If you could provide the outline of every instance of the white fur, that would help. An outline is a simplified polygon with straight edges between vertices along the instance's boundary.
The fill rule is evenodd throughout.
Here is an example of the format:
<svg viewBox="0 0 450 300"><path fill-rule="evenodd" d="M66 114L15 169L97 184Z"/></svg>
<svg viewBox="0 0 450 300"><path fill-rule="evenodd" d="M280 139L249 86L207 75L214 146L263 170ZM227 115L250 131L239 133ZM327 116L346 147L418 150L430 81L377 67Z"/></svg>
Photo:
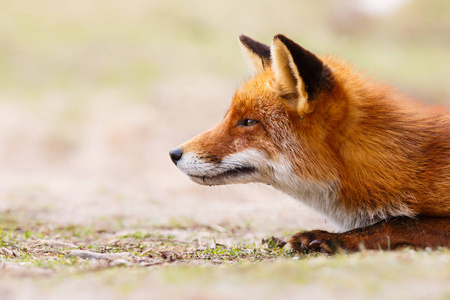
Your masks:
<svg viewBox="0 0 450 300"><path fill-rule="evenodd" d="M220 169L215 165L211 163L206 162L199 158L194 152L189 152L182 155L181 159L177 162L177 166L181 171L189 176L213 176L218 174Z"/></svg>
<svg viewBox="0 0 450 300"><path fill-rule="evenodd" d="M339 182L327 182L313 181L302 178L298 175L287 157L276 161L268 158L263 152L251 149L228 155L219 163L212 163L204 161L192 152L185 153L178 163L178 168L186 174L194 181L201 184L214 185L220 185L224 184L257 182L269 184L323 214L341 230L347 230L367 226L383 219L388 216L405 215L405 208L390 208L377 210L372 212L363 207L358 211L347 211L338 196ZM240 174L233 176L220 176L225 172L229 171L238 166L252 166L258 171L248 174Z"/></svg>
<svg viewBox="0 0 450 300"><path fill-rule="evenodd" d="M336 225L339 230L343 231L367 226L388 218L390 216L408 216L413 217L414 213L404 204L397 207L380 208L374 211L370 211L365 207L361 207L359 211L348 211L338 197L339 182L323 182L306 180L298 176L287 159L283 159L278 163L270 162L271 166L273 170L272 185L276 188L303 202L312 208L328 217L332 223ZM400 200L393 203L402 203Z"/></svg>
<svg viewBox="0 0 450 300"><path fill-rule="evenodd" d="M330 217L336 223L344 227L348 227L347 224L341 224L350 217L338 209L339 205L337 202L337 188L336 184L329 182L313 182L300 178L295 172L287 159L283 159L279 161L270 160L263 152L252 149L232 154L224 157L220 163L212 163L204 161L195 154L191 152L185 153L178 163L178 168L186 174L194 181L201 184L219 184L240 183L257 182L269 184ZM227 178L221 178L215 181L214 177L234 168L236 166L250 166L257 169L256 173L248 174Z"/></svg>
<svg viewBox="0 0 450 300"><path fill-rule="evenodd" d="M261 176L260 168L263 167L259 162L264 161L263 155L255 150L247 150L225 156L220 163L213 163L205 161L194 153L190 152L183 154L182 158L178 161L177 166L180 170L186 174L194 181L201 184L216 185L239 183L260 182L260 174ZM248 173L239 174L239 176L221 176L222 174L240 167L253 167L258 170L254 173Z"/></svg>

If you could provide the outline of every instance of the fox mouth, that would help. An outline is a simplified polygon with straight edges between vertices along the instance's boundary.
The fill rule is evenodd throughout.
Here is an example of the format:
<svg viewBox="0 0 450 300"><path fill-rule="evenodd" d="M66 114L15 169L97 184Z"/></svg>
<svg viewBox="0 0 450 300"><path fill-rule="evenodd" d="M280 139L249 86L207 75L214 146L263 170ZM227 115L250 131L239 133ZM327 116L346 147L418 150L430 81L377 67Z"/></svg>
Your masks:
<svg viewBox="0 0 450 300"><path fill-rule="evenodd" d="M235 181L236 183L240 181L239 178L250 175L256 172L258 170L254 167L250 166L240 166L217 174L211 175L205 175L201 176L197 175L188 175L193 181L200 184L209 185L218 185L230 183Z"/></svg>

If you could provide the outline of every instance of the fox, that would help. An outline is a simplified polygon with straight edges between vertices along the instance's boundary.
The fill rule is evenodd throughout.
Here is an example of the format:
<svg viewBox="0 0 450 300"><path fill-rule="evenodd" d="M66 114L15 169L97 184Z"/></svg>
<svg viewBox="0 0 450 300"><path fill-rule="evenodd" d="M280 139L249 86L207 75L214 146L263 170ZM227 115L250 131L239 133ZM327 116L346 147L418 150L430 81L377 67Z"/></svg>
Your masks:
<svg viewBox="0 0 450 300"><path fill-rule="evenodd" d="M318 252L335 253L339 251L354 252L362 249L391 250L407 247L417 249L450 247L450 112L448 108L426 105L401 93L386 84L371 79L343 60L330 55L319 56L307 50L282 34L277 34L269 46L241 34L238 40L245 58L253 71L253 77L237 89L223 120L215 127L168 151L172 162L194 182L203 185L219 185L256 182L270 185L298 200L322 214L336 226L334 233L322 230L302 231L286 238L293 250L303 253Z"/></svg>

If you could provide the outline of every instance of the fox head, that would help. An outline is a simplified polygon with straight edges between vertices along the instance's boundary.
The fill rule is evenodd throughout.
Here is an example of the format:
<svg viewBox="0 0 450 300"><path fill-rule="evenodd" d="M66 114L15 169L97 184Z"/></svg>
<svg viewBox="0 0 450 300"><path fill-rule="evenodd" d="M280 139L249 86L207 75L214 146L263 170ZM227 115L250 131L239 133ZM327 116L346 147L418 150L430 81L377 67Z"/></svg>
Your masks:
<svg viewBox="0 0 450 300"><path fill-rule="evenodd" d="M179 169L199 184L214 185L255 182L269 184L288 192L294 186L298 187L298 180L302 186L330 186L337 178L337 163L334 157L334 150L330 147L329 139L345 112L340 108L339 93L331 66L318 57L282 35L275 36L270 47L241 35L239 41L244 55L255 72L255 76L239 88L233 97L231 105L222 122L214 128L199 135L178 147L170 150L170 157Z"/></svg>

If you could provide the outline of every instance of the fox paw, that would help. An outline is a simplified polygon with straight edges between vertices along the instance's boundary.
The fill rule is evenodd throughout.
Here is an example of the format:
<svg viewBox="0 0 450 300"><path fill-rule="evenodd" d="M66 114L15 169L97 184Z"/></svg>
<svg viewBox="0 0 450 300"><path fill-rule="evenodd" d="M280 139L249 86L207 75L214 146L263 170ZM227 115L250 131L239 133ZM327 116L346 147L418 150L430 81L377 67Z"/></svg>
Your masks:
<svg viewBox="0 0 450 300"><path fill-rule="evenodd" d="M291 248L298 252L304 253L308 253L319 252L332 254L337 252L346 248L342 240L338 236L339 234L329 232L320 230L315 230L313 231L301 232L294 235L288 238L288 243L290 244Z"/></svg>

